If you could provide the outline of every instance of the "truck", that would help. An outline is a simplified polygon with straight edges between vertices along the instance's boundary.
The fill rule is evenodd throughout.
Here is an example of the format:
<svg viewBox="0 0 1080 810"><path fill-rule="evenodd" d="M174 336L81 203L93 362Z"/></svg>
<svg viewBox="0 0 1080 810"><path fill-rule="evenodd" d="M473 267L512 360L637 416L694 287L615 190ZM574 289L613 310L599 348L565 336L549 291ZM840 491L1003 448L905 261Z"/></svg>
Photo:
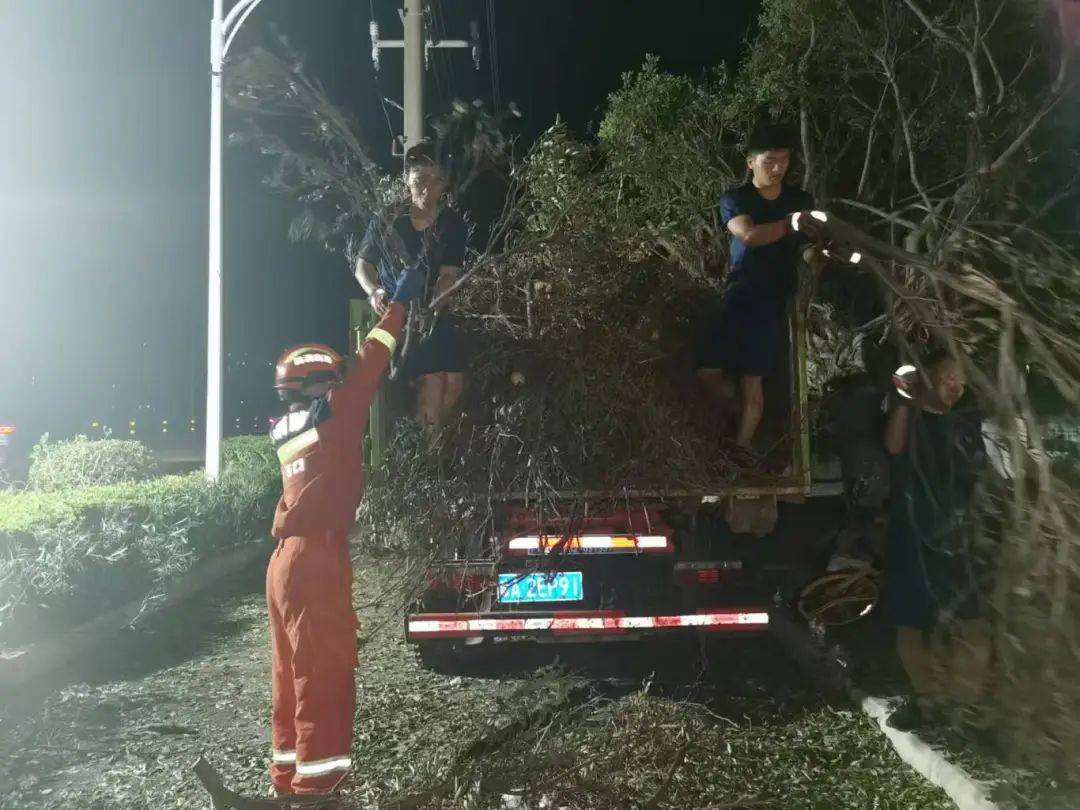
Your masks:
<svg viewBox="0 0 1080 810"><path fill-rule="evenodd" d="M768 465L777 472L745 474L698 491L660 489L612 492L568 491L540 506L521 493L500 493L493 542L481 557L439 560L429 567L423 589L403 616L405 639L416 647L423 663L444 668L482 647L518 643L591 643L616 640L635 641L678 634L701 634L711 643L731 634L768 633L775 597L784 579L785 540L773 537L780 503L806 503L808 498L842 495L840 475L815 468L811 457L808 405L805 293L800 293L789 308L789 338L781 374L767 382L765 428L775 436L779 462ZM386 398L381 396L372 407L369 462L378 465L387 445L389 419ZM351 307L352 340L357 347L375 321L365 300L356 300Z"/></svg>

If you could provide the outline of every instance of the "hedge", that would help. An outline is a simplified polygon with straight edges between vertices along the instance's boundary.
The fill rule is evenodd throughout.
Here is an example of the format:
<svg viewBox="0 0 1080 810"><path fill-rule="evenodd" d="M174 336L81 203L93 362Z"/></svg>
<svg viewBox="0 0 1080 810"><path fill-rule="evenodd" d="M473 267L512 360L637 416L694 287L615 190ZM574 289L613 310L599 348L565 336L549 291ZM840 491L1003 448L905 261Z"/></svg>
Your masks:
<svg viewBox="0 0 1080 810"><path fill-rule="evenodd" d="M158 473L157 463L151 450L138 441L113 439L91 440L82 435L73 440L57 442L44 441L33 447L27 483L29 490L53 491L77 487L116 484L150 479Z"/></svg>
<svg viewBox="0 0 1080 810"><path fill-rule="evenodd" d="M278 466L267 438L243 437L226 441L222 476L216 484L207 482L201 472L104 485L0 493L0 646L37 640L125 602L155 593L199 560L267 534L274 504L280 488Z"/></svg>

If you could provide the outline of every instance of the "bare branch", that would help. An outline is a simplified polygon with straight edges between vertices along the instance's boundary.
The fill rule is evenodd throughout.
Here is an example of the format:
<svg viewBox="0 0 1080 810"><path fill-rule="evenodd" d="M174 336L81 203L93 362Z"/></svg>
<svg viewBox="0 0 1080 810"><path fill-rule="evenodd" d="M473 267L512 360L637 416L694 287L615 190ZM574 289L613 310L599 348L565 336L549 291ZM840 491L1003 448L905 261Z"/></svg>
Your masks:
<svg viewBox="0 0 1080 810"><path fill-rule="evenodd" d="M809 112L804 98L800 104L800 135L805 169L804 188L811 191L814 187L814 168L809 131ZM816 43L816 27L812 16L810 22L810 29L809 42L806 50L800 59L800 74L805 78L806 67Z"/></svg>
<svg viewBox="0 0 1080 810"><path fill-rule="evenodd" d="M996 25L1002 13L1008 2L1008 0L1001 0L996 11L988 24L984 30L984 34L989 34Z"/></svg>
<svg viewBox="0 0 1080 810"><path fill-rule="evenodd" d="M1044 216L1061 202L1075 196L1080 192L1080 188L1075 185L1071 186L1049 197L1035 212L1031 213L1028 217L1018 228L1025 228Z"/></svg>
<svg viewBox="0 0 1080 810"><path fill-rule="evenodd" d="M984 38L980 38L980 44L984 55L991 68L997 88L997 93L995 101L995 105L1002 105L1005 95L1005 87L1003 79L999 69L991 51Z"/></svg>
<svg viewBox="0 0 1080 810"><path fill-rule="evenodd" d="M910 220L904 218L895 213L890 213L874 206L866 204L854 199L844 198L834 198L833 202L836 202L871 213L883 220L893 223L910 230L916 229L918 225Z"/></svg>
<svg viewBox="0 0 1080 810"><path fill-rule="evenodd" d="M928 211L933 211L934 207L919 177L916 163L914 143L911 134L908 118L906 114L898 85L892 67L880 51L876 55L885 73L887 81L892 90L895 104L905 143L908 160L909 176L913 185L919 193Z"/></svg>
<svg viewBox="0 0 1080 810"><path fill-rule="evenodd" d="M975 114L978 119L984 118L987 111L984 84L978 62L978 54L983 33L980 29L981 15L980 0L973 0L975 7L975 27L970 44L963 43L943 30L933 22L922 8L913 0L903 0L909 9L916 15L929 32L939 39L948 44L964 57L968 65L975 102Z"/></svg>
<svg viewBox="0 0 1080 810"><path fill-rule="evenodd" d="M865 151L863 165L855 197L860 199L864 191L868 176L872 149L876 136L877 123L879 119L884 106L885 99L888 92L888 87L884 87L881 94L879 101L870 122Z"/></svg>
<svg viewBox="0 0 1080 810"><path fill-rule="evenodd" d="M1009 81L1007 88L1010 90L1021 80L1035 60L1036 52L1035 45L1032 45L1029 49L1024 61L1014 77Z"/></svg>
<svg viewBox="0 0 1080 810"><path fill-rule="evenodd" d="M1028 124L1018 135L1010 145L991 163L980 168L978 174L983 175L991 174L998 171L1025 145L1041 122L1054 108L1061 101L1063 94L1056 90L1044 102L1040 110L1036 113Z"/></svg>
<svg viewBox="0 0 1080 810"><path fill-rule="evenodd" d="M964 49L962 44L942 29L936 25L914 0L903 0L908 7L916 16L928 31L936 37L949 44L958 50L963 51Z"/></svg>

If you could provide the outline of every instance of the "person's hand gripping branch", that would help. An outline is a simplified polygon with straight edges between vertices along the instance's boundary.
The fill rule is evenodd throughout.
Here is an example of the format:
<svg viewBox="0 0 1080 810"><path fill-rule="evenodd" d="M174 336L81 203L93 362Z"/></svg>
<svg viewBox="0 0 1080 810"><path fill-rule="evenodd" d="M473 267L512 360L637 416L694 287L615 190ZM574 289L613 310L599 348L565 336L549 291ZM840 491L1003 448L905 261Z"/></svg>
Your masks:
<svg viewBox="0 0 1080 810"><path fill-rule="evenodd" d="M794 212L790 217L790 226L792 231L805 235L811 241L818 243L823 243L827 236L827 224L828 217L825 212L816 210Z"/></svg>
<svg viewBox="0 0 1080 810"><path fill-rule="evenodd" d="M925 410L935 413L942 413L950 409L962 395L963 383L956 383L949 374L943 374L934 368L928 372L920 369L913 365L903 365L894 372L892 380L901 403L913 404Z"/></svg>

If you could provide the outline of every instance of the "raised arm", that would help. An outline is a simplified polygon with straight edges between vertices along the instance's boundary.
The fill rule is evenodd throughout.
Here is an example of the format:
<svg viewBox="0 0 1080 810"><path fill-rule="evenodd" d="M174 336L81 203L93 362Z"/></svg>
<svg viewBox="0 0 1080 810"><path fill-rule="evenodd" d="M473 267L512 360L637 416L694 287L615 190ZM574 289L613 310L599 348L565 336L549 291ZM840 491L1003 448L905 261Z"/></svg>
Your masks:
<svg viewBox="0 0 1080 810"><path fill-rule="evenodd" d="M885 448L890 455L900 455L907 451L911 405L907 402L901 402L890 412L886 425L884 439Z"/></svg>
<svg viewBox="0 0 1080 810"><path fill-rule="evenodd" d="M414 269L408 271L402 276L381 320L367 335L357 351L352 365L341 384L332 390L330 397L332 405L356 416L357 423L362 426L366 425L367 412L390 363L404 329L408 303L423 290L425 276L419 271Z"/></svg>

